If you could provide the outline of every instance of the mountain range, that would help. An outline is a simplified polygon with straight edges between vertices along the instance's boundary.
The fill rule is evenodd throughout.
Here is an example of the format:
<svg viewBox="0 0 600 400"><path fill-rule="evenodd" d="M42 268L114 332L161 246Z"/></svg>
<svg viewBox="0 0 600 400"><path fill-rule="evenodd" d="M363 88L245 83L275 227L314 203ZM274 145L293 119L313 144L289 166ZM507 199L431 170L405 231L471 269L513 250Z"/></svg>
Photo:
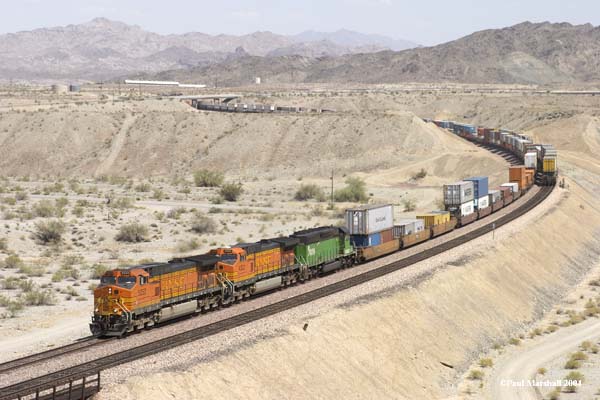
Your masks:
<svg viewBox="0 0 600 400"><path fill-rule="evenodd" d="M176 35L162 35L144 30L140 27L102 18L98 18L86 23L0 35L0 79L45 80L104 80L135 73L155 73L161 71L210 66L244 54L251 56L271 57L295 55L312 58L319 57L335 57L347 54L378 51L389 49L397 50L418 46L413 43L377 35L370 35L344 30L331 33L309 32L288 36L262 31L240 36L228 35L211 35L195 32Z"/></svg>

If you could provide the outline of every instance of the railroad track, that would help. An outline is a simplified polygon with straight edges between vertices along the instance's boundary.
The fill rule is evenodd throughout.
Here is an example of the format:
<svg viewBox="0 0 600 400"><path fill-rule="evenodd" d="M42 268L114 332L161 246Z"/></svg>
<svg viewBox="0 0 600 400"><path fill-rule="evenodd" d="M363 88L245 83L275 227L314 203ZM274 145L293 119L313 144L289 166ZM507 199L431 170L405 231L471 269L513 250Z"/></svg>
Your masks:
<svg viewBox="0 0 600 400"><path fill-rule="evenodd" d="M0 375L8 371L13 371L17 369L33 365L34 364L60 356L96 346L97 345L107 343L110 339L103 339L103 340L90 336L69 344L27 356L5 362L0 364Z"/></svg>
<svg viewBox="0 0 600 400"><path fill-rule="evenodd" d="M386 265L288 299L220 321L123 351L93 360L89 362L47 374L0 389L0 400L23 398L27 395L36 395L41 399L50 398L57 393L65 393L67 383L69 394L74 387L83 394L80 398L86 398L86 377L97 376L97 387L100 387L99 375L100 371L120 365L210 336L220 333L339 292L383 276L442 253L491 232L494 229L500 227L525 214L544 200L551 192L554 187L542 187L533 197L510 213L499 218L470 232L419 253ZM78 383L73 387L73 382L82 381L82 385Z"/></svg>

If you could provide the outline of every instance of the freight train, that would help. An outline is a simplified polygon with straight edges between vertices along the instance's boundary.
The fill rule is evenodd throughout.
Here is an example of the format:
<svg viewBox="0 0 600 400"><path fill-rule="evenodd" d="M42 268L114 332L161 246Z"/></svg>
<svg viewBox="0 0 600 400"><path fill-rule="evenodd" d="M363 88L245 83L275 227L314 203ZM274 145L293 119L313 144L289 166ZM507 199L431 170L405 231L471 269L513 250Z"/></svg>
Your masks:
<svg viewBox="0 0 600 400"><path fill-rule="evenodd" d="M535 145L526 137L505 131L485 130L448 121L430 121L470 140L504 148L528 165L510 167L509 182L489 191L486 177L476 177L444 186L445 209L420 215L416 218L394 221L393 205L368 205L346 210L346 227L320 227L296 232L292 235L213 249L205 254L174 259L168 262L150 263L107 271L101 278L100 284L94 291L94 311L90 327L93 334L99 336L119 336L183 316L212 310L258 294L284 287L395 252L439 236L496 212L514 201L534 184L534 173L538 175L538 184L554 185L556 178L556 151L548 145Z"/></svg>

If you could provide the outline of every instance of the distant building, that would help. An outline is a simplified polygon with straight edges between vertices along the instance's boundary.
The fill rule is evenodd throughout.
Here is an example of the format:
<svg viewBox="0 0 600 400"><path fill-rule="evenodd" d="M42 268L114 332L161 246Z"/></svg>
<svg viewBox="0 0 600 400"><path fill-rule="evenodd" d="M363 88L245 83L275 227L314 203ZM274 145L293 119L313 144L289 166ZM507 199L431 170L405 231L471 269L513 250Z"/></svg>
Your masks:
<svg viewBox="0 0 600 400"><path fill-rule="evenodd" d="M260 85L261 83L261 79L260 77L256 77L255 80L255 84Z"/></svg>

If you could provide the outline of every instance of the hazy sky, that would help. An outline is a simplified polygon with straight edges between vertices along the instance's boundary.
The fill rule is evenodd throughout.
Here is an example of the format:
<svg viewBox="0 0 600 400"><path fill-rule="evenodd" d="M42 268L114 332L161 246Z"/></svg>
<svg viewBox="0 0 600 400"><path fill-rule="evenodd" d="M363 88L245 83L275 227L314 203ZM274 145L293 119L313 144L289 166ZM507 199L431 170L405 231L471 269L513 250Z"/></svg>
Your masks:
<svg viewBox="0 0 600 400"><path fill-rule="evenodd" d="M351 0L310 0L306 1L272 0L255 1L249 0L214 0L210 1L152 0L0 0L0 32L4 33L46 27L81 23L100 16L138 25L147 30L160 33L180 33L195 31L213 34L221 33L244 34L259 30L268 30L276 33L293 34L306 30L333 31L342 28L368 33L377 33L430 45L449 41L481 29L503 27L527 20L538 22L544 21L600 24L600 0Z"/></svg>

